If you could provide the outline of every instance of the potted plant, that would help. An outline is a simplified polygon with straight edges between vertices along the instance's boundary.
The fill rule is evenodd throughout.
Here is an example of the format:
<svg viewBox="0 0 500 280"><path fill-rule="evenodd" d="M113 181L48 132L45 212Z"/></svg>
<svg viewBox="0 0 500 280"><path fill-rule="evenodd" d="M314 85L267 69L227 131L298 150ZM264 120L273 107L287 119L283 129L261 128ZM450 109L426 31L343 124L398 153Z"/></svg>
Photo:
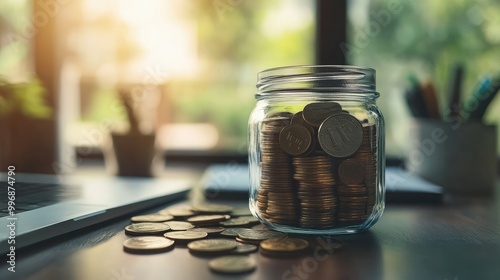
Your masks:
<svg viewBox="0 0 500 280"><path fill-rule="evenodd" d="M28 82L22 83L12 83L0 78L0 167L2 171L7 170L7 167L13 165L19 172L36 173L53 173L52 162L56 160L55 144L55 126L51 108L45 103L46 91L38 79L34 79Z"/></svg>
<svg viewBox="0 0 500 280"><path fill-rule="evenodd" d="M160 172L163 167L162 153L156 146L156 135L154 131L145 132L140 126L140 120L136 111L134 108L136 107L130 95L130 88L119 88L119 94L122 104L125 109L129 126L126 132L111 131L110 135L111 147L107 146L104 150L108 167L112 172L119 176L150 177L154 177Z"/></svg>

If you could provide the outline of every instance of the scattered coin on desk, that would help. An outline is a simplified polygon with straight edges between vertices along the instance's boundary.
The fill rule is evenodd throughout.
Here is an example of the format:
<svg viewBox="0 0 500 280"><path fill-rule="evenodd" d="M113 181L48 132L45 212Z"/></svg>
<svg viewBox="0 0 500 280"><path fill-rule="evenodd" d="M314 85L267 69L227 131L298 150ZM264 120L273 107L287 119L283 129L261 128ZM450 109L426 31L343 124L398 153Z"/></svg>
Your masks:
<svg viewBox="0 0 500 280"><path fill-rule="evenodd" d="M125 232L130 235L160 235L168 231L170 228L169 226L161 223L134 223L136 224L127 225L129 226L125 227Z"/></svg>
<svg viewBox="0 0 500 280"><path fill-rule="evenodd" d="M200 204L202 205L197 205L193 207L195 211L201 214L228 214L232 212L233 211L233 207L232 206L216 204Z"/></svg>
<svg viewBox="0 0 500 280"><path fill-rule="evenodd" d="M227 228L223 231L220 234L220 235L228 237L237 237L240 231L244 230L247 228L242 228L236 227L234 228Z"/></svg>
<svg viewBox="0 0 500 280"><path fill-rule="evenodd" d="M238 243L235 249L226 253L233 255L237 255L246 254L252 253L258 250L258 247L255 245L250 244L246 244Z"/></svg>
<svg viewBox="0 0 500 280"><path fill-rule="evenodd" d="M236 249L238 243L236 241L225 239L205 239L201 240L195 241L189 243L187 247L188 247L190 251L194 253L205 254L217 254L231 251Z"/></svg>
<svg viewBox="0 0 500 280"><path fill-rule="evenodd" d="M253 271L256 267L256 263L254 259L249 256L225 256L219 257L214 259L209 262L209 268L215 272L232 274L236 274Z"/></svg>
<svg viewBox="0 0 500 280"><path fill-rule="evenodd" d="M131 221L135 223L142 222L164 222L169 221L174 219L174 217L170 215L164 214L150 214L146 215L132 216Z"/></svg>
<svg viewBox="0 0 500 280"><path fill-rule="evenodd" d="M221 225L227 227L238 227L245 226L250 224L250 222L247 218L241 217L237 218L234 218L220 222Z"/></svg>
<svg viewBox="0 0 500 280"><path fill-rule="evenodd" d="M163 223L169 226L170 226L170 230L173 231L184 231L189 229L194 228L194 225L188 222L180 221L168 221Z"/></svg>
<svg viewBox="0 0 500 280"><path fill-rule="evenodd" d="M164 234L164 237L180 242L188 242L200 239L202 239L208 236L209 235L205 232L185 231L176 231L172 232L168 232Z"/></svg>
<svg viewBox="0 0 500 280"><path fill-rule="evenodd" d="M175 206L177 207L172 207L164 209L158 212L161 214L171 215L175 217L176 218L185 218L193 216L196 214L190 207L185 206L181 207L182 206Z"/></svg>
<svg viewBox="0 0 500 280"><path fill-rule="evenodd" d="M175 241L166 238L155 236L142 236L138 237L128 238L123 244L125 250L131 252L162 252L170 248L174 245Z"/></svg>
<svg viewBox="0 0 500 280"><path fill-rule="evenodd" d="M192 228L187 230L190 231L205 232L209 235L215 235L220 233L224 231L226 229L222 227L199 227L197 228Z"/></svg>
<svg viewBox="0 0 500 280"><path fill-rule="evenodd" d="M245 230L241 230L238 235L238 236L241 240L250 241L262 241L267 239L278 238L282 238L287 237L285 233L270 230L268 231L258 231L251 229L247 229Z"/></svg>
<svg viewBox="0 0 500 280"><path fill-rule="evenodd" d="M195 225L210 225L217 224L222 221L226 220L227 217L224 215L196 215L198 216L193 216L188 218L187 221Z"/></svg>
<svg viewBox="0 0 500 280"><path fill-rule="evenodd" d="M309 242L303 239L295 238L274 238L265 240L260 243L260 248L262 253L268 256L278 257L285 256L290 257L288 256L293 256L297 254L304 253L309 247Z"/></svg>
<svg viewBox="0 0 500 280"><path fill-rule="evenodd" d="M253 271L256 267L255 260L247 255L259 250L263 256L280 258L285 257L295 257L306 252L309 247L315 244L313 240L309 242L299 238L290 238L284 233L275 231L262 224L259 220L240 209L236 212L236 216L225 214L233 208L228 206L207 204L199 208L191 208L187 206L174 206L164 209L159 213L137 216L131 219L132 222L142 220L147 220L151 222L132 223L124 228L127 235L137 235L124 241L123 247L126 252L139 254L152 253L161 253L173 248L175 244L186 246L192 254L206 257L225 255L210 261L209 266L210 270L221 273L243 273ZM339 241L329 243L337 249L344 245ZM165 217L171 215L174 220L162 221Z"/></svg>

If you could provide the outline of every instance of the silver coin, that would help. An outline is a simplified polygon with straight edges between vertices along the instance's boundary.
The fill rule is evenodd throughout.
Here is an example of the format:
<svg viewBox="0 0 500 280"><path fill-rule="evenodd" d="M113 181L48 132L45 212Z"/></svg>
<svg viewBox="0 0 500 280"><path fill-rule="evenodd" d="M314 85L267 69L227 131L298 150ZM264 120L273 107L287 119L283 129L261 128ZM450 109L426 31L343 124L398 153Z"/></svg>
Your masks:
<svg viewBox="0 0 500 280"><path fill-rule="evenodd" d="M187 231L204 232L205 232L210 235L211 234L215 234L223 232L226 229L222 227L200 227L198 228L192 228L187 230Z"/></svg>
<svg viewBox="0 0 500 280"><path fill-rule="evenodd" d="M212 223L226 220L226 216L224 215L200 215L196 216L193 216L188 218L187 221L194 224L198 224Z"/></svg>
<svg viewBox="0 0 500 280"><path fill-rule="evenodd" d="M195 214L189 206L173 206L159 211L160 214L164 214L171 215L175 217L183 218L188 217L196 215Z"/></svg>
<svg viewBox="0 0 500 280"><path fill-rule="evenodd" d="M322 149L331 156L338 157L347 157L355 153L361 145L363 141L363 129L361 123L354 116L347 114L337 114L329 117L323 121L319 128L318 133L319 142Z"/></svg>
<svg viewBox="0 0 500 280"><path fill-rule="evenodd" d="M200 213L223 214L230 213L233 209L233 207L228 205L216 204L200 204L202 205L197 205L193 207L196 212Z"/></svg>
<svg viewBox="0 0 500 280"><path fill-rule="evenodd" d="M273 230L271 229L265 225L264 224L260 224L258 225L257 225L251 228L254 230L259 231L264 231Z"/></svg>
<svg viewBox="0 0 500 280"><path fill-rule="evenodd" d="M193 228L195 226L188 222L178 221L168 221L163 223L170 226L170 230L175 231L184 231Z"/></svg>
<svg viewBox="0 0 500 280"><path fill-rule="evenodd" d="M313 137L310 132L307 128L301 125L296 124L292 124L283 128L280 133L279 138L279 142L282 149L289 154L295 156L299 156L304 154L308 151L311 146L313 141Z"/></svg>
<svg viewBox="0 0 500 280"><path fill-rule="evenodd" d="M228 228L221 232L220 234L224 236L233 237L239 236L238 235L241 230L247 229L245 228L240 228L236 227L234 228Z"/></svg>
<svg viewBox="0 0 500 280"><path fill-rule="evenodd" d="M139 237L135 237L127 239L123 243L124 249L128 251L156 251L169 249L170 247L174 245L174 241L163 237L151 236L141 236Z"/></svg>
<svg viewBox="0 0 500 280"><path fill-rule="evenodd" d="M188 243L187 247L192 251L199 253L217 253L230 251L236 248L237 242L233 240L223 239L206 239L202 240L199 240Z"/></svg>
<svg viewBox="0 0 500 280"><path fill-rule="evenodd" d="M288 253L306 250L309 246L309 244L306 240L298 238L276 238L274 239L268 239L261 242L260 245L261 249L268 251L277 252Z"/></svg>
<svg viewBox="0 0 500 280"><path fill-rule="evenodd" d="M328 117L332 115L340 113L342 110L340 104L333 102L322 102L320 103L311 103L305 106L303 110L303 117L306 122L312 126L319 127L324 120Z"/></svg>
<svg viewBox="0 0 500 280"><path fill-rule="evenodd" d="M240 255L245 254L249 254L254 252L258 250L258 248L256 245L248 244L238 243L236 248L228 253L229 254Z"/></svg>
<svg viewBox="0 0 500 280"><path fill-rule="evenodd" d="M164 237L175 240L182 241L189 241L201 239L206 237L209 235L205 232L204 232L184 231L175 231L171 232L164 233Z"/></svg>
<svg viewBox="0 0 500 280"><path fill-rule="evenodd" d="M232 274L236 274L253 271L256 267L256 263L254 259L248 256L225 256L219 257L214 259L209 262L209 268L215 272Z"/></svg>
<svg viewBox="0 0 500 280"><path fill-rule="evenodd" d="M163 222L171 220L175 219L174 218L173 216L164 214L146 214L148 215L143 215L133 216L131 219L132 222Z"/></svg>
<svg viewBox="0 0 500 280"><path fill-rule="evenodd" d="M125 231L127 234L134 235L157 235L162 234L168 231L170 228L169 226L161 223L135 223L137 224L132 224L125 227Z"/></svg>
<svg viewBox="0 0 500 280"><path fill-rule="evenodd" d="M250 229L245 229L247 230L242 230L238 235L239 239L250 240L259 241L268 239L277 238L281 238L286 237L286 234L279 232L271 230L266 231L262 231Z"/></svg>
<svg viewBox="0 0 500 280"><path fill-rule="evenodd" d="M249 225L250 223L248 219L241 217L243 218L235 218L220 222L221 225L225 227L237 227Z"/></svg>

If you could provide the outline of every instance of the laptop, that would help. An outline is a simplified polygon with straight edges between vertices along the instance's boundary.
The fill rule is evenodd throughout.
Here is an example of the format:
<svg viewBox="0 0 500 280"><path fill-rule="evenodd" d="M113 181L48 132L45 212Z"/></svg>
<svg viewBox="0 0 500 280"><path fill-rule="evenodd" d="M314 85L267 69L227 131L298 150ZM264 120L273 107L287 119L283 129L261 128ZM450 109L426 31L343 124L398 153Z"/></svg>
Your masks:
<svg viewBox="0 0 500 280"><path fill-rule="evenodd" d="M63 178L53 175L22 174L16 173L13 177L15 181L11 180L9 185L6 173L0 173L0 200L2 207L0 211L0 227L5 230L0 230L0 254L8 253L12 245L17 250L44 240L70 232L111 219L166 203L184 199L192 186L192 182L185 180L161 178L123 178L110 176L106 177L71 177ZM15 244L11 240L15 238Z"/></svg>
<svg viewBox="0 0 500 280"><path fill-rule="evenodd" d="M399 167L392 166L386 168L385 176L386 198L386 203L438 203L442 202L443 196L443 192L442 187L414 175ZM210 166L205 172L202 178L202 184L205 195L208 199L248 199L250 185L249 184L249 169L247 164L216 164Z"/></svg>

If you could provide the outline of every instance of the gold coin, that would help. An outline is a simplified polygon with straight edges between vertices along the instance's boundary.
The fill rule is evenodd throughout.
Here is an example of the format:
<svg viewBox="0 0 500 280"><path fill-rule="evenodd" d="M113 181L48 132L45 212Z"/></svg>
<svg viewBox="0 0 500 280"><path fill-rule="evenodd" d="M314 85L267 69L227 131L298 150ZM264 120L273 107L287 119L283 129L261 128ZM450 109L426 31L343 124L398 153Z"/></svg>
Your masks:
<svg viewBox="0 0 500 280"><path fill-rule="evenodd" d="M187 230L187 231L200 232L205 232L210 235L217 234L222 232L226 229L222 227L200 227L198 228L192 228Z"/></svg>
<svg viewBox="0 0 500 280"><path fill-rule="evenodd" d="M125 227L125 231L127 234L134 235L160 235L168 231L170 228L169 226L161 223L134 223L136 224L132 224Z"/></svg>
<svg viewBox="0 0 500 280"><path fill-rule="evenodd" d="M179 241L189 241L201 239L206 237L209 235L205 232L185 231L175 231L171 232L164 233L164 237L174 240Z"/></svg>
<svg viewBox="0 0 500 280"><path fill-rule="evenodd" d="M194 228L194 225L188 222L180 221L168 221L163 223L169 226L170 226L170 230L175 231L183 231L189 229Z"/></svg>
<svg viewBox="0 0 500 280"><path fill-rule="evenodd" d="M155 252L167 250L173 246L175 242L173 240L167 239L163 237L151 236L142 236L130 238L124 241L123 244L125 251L132 252Z"/></svg>
<svg viewBox="0 0 500 280"><path fill-rule="evenodd" d="M295 252L302 251L306 250L309 246L309 244L306 240L297 238L275 238L273 239L269 239L265 240L260 243L260 249L273 252L290 253Z"/></svg>
<svg viewBox="0 0 500 280"><path fill-rule="evenodd" d="M193 216L188 218L187 221L194 224L209 223L218 222L226 220L226 217L223 215L196 215L198 216Z"/></svg>
<svg viewBox="0 0 500 280"><path fill-rule="evenodd" d="M190 242L187 246L190 251L198 253L208 253L206 254L213 253L211 254L230 251L236 248L237 242L233 240L223 239L205 239L203 240L199 240Z"/></svg>
<svg viewBox="0 0 500 280"><path fill-rule="evenodd" d="M197 212L203 214L226 214L230 213L233 209L233 207L228 205L216 204L201 204L203 205L199 205L193 206L193 209Z"/></svg>
<svg viewBox="0 0 500 280"><path fill-rule="evenodd" d="M267 231L257 231L252 229L248 229L246 230L242 230L238 235L238 237L244 240L250 240L259 241L274 238L281 238L286 237L286 234L279 232L271 230Z"/></svg>
<svg viewBox="0 0 500 280"><path fill-rule="evenodd" d="M209 268L213 271L221 273L234 274L238 274L253 271L256 267L256 263L254 259L248 256L225 256L219 257L214 259L209 262Z"/></svg>
<svg viewBox="0 0 500 280"><path fill-rule="evenodd" d="M131 221L136 223L143 222L165 222L171 220L173 220L174 217L170 215L160 214L149 214L145 215L133 216L131 219Z"/></svg>

